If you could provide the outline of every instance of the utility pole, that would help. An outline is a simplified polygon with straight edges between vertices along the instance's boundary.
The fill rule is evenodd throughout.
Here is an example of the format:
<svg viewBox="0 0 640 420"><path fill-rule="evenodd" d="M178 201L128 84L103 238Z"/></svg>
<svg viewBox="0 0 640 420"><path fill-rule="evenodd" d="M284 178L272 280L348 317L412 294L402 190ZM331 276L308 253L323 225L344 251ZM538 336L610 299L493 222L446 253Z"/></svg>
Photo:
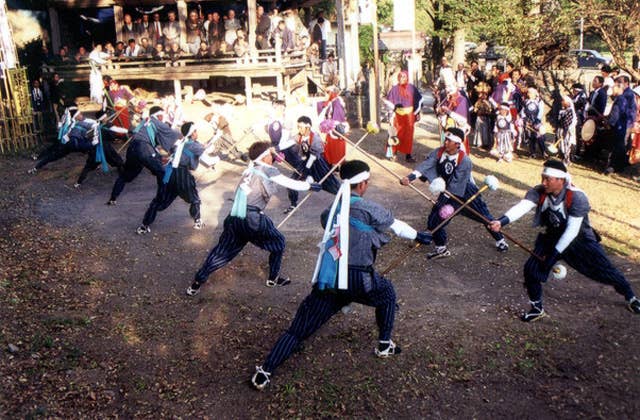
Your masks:
<svg viewBox="0 0 640 420"><path fill-rule="evenodd" d="M584 19L582 16L580 19L580 47L579 49L583 50L584 38Z"/></svg>

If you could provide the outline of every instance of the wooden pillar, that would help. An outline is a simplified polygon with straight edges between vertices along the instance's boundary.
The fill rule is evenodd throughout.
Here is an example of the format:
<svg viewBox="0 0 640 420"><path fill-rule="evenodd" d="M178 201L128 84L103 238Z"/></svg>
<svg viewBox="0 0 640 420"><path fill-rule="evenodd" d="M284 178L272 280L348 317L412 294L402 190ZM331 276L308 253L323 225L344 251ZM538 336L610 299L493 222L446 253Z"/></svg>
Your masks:
<svg viewBox="0 0 640 420"><path fill-rule="evenodd" d="M244 76L245 82L246 106L248 107L252 105L252 90L251 77L249 76Z"/></svg>
<svg viewBox="0 0 640 420"><path fill-rule="evenodd" d="M380 87L379 64L379 45L377 19L377 6L375 2L372 2L372 22L373 44L373 48L374 58L373 67L370 72L369 81L369 100L370 120L376 124L379 124L379 103Z"/></svg>
<svg viewBox="0 0 640 420"><path fill-rule="evenodd" d="M280 72L276 77L277 97L278 99L282 100L286 98L284 90L284 87L283 76Z"/></svg>
<svg viewBox="0 0 640 420"><path fill-rule="evenodd" d="M173 79L174 89L174 95L176 102L176 103L181 104L182 102L182 93L181 95L182 90L181 85L181 81L177 79L175 79L174 81Z"/></svg>
<svg viewBox="0 0 640 420"><path fill-rule="evenodd" d="M187 6L186 1L182 0L177 0L176 2L178 13L177 17L179 22L180 27L180 31L179 42L181 48L186 42L186 23L188 16Z"/></svg>
<svg viewBox="0 0 640 420"><path fill-rule="evenodd" d="M339 69L340 88L343 89L346 83L346 71L348 59L346 55L345 44L345 28L344 9L343 0L336 0L335 3L337 18L337 42L336 44Z"/></svg>
<svg viewBox="0 0 640 420"><path fill-rule="evenodd" d="M256 0L247 0L248 30L247 38L249 46L250 54L252 56L257 56L256 41L256 36L255 31L257 27L257 7Z"/></svg>
<svg viewBox="0 0 640 420"><path fill-rule="evenodd" d="M57 10L53 8L48 9L49 16L51 33L52 53L57 54L62 45L61 44L60 27L58 15Z"/></svg>
<svg viewBox="0 0 640 420"><path fill-rule="evenodd" d="M122 6L115 5L113 6L114 16L115 29L116 37L116 41L120 40L119 37L121 36L123 27L123 19L124 15ZM127 40L122 40L124 41L126 45ZM114 46L115 48L115 43Z"/></svg>

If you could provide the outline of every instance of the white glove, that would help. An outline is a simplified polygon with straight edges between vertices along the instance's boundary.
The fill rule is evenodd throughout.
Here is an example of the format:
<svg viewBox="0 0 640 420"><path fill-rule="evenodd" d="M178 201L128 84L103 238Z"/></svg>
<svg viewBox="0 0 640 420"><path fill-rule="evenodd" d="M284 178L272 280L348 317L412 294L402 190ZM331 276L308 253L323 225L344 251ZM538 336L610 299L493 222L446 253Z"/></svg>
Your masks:
<svg viewBox="0 0 640 420"><path fill-rule="evenodd" d="M306 182L310 184L315 182L314 178L310 175L306 177Z"/></svg>

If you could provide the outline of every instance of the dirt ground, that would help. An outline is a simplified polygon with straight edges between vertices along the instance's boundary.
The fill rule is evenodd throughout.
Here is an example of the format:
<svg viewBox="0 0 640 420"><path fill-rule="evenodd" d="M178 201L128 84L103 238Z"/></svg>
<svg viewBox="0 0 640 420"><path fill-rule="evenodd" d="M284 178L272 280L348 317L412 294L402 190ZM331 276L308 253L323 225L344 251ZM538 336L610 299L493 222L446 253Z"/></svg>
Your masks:
<svg viewBox="0 0 640 420"><path fill-rule="evenodd" d="M79 191L71 188L85 158L74 155L50 165L33 177L25 174L33 162L25 156L0 159L0 416L4 418L107 418L310 418L342 416L360 418L637 418L640 407L639 317L626 310L623 299L610 288L592 282L570 269L566 280L548 282L544 289L549 318L528 325L517 318L528 303L522 284L522 267L527 255L513 245L507 254L496 253L492 239L479 224L457 217L449 228L451 258L428 262L422 247L390 274L400 301L393 338L404 349L401 355L384 361L373 357L376 335L373 309L357 305L349 315L338 314L276 373L266 392L253 391L248 380L292 318L299 303L310 290L310 279L321 234L319 215L332 199L324 192L316 193L282 229L288 241L283 270L294 279L290 286L278 289L265 288L268 255L250 244L230 265L211 276L200 295L190 299L183 293L221 231L221 223L231 207L234 186L244 166L224 162L214 171L202 168L197 171L205 229L193 231L186 204L179 202L160 214L147 237L133 233L155 191L155 181L146 172L126 188L115 207L104 206L116 174L92 173ZM640 188L622 177L603 178L584 168L574 167L578 183L591 195L593 223L604 234L606 247L622 252L611 257L636 289L640 290L638 240L640 221L632 203L640 201ZM484 194L490 208L498 215L519 199L527 187L538 180L541 162L522 159L501 166L485 155L474 157L477 181L490 172L499 177L502 189ZM423 229L430 204L372 164L373 176L367 196L393 209L395 216ZM436 146L431 116L419 124L416 148L420 157ZM381 270L413 245L396 237L379 254L377 267ZM536 233L526 219L507 229L524 243L532 244ZM286 191L280 191L266 211L278 223L287 204ZM382 135L366 138L365 149L382 157ZM401 161L383 164L404 176L411 168ZM603 209L604 193L616 196L616 202Z"/></svg>

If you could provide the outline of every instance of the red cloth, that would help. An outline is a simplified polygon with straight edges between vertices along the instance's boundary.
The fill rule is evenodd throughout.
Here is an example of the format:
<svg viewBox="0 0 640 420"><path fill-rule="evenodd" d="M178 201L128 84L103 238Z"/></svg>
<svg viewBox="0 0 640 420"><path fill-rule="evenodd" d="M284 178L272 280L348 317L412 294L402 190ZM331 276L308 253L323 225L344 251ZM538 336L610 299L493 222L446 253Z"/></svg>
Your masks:
<svg viewBox="0 0 640 420"><path fill-rule="evenodd" d="M130 128L130 116L127 104L123 106L116 105L114 109L116 114L118 114L116 118L114 119L113 124L115 126L127 129L128 131Z"/></svg>
<svg viewBox="0 0 640 420"><path fill-rule="evenodd" d="M326 137L326 142L324 152L324 157L327 162L332 166L336 164L345 156L346 152L346 142L338 137L333 137L329 132Z"/></svg>
<svg viewBox="0 0 640 420"><path fill-rule="evenodd" d="M402 115L396 112L394 119L394 126L397 131L397 135L399 142L398 146L393 147L393 152L394 154L398 152L405 154L411 154L412 152L414 133L415 116L412 112L405 115Z"/></svg>

